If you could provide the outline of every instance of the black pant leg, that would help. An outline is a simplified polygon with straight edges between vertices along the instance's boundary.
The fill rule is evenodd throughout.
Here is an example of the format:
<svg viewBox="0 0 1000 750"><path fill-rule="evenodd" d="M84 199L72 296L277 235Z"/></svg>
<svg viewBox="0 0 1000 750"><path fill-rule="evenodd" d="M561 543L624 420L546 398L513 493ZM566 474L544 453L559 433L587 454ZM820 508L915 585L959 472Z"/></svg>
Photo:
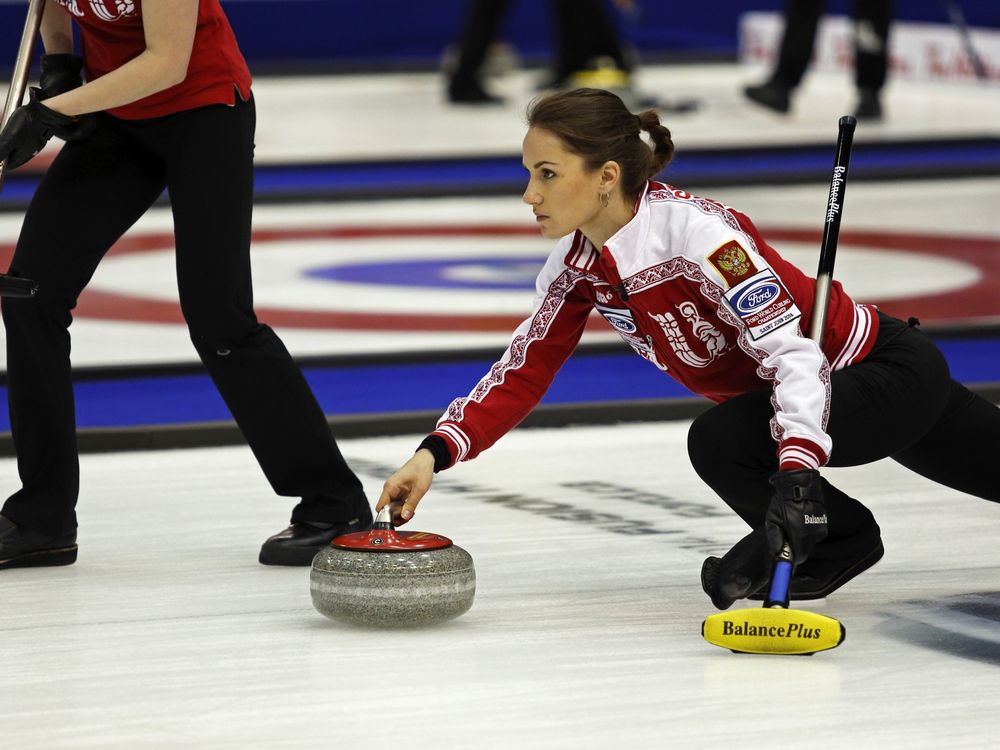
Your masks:
<svg viewBox="0 0 1000 750"><path fill-rule="evenodd" d="M785 26L780 47L777 66L772 75L772 80L785 87L791 89L799 85L808 67L813 53L818 23L826 4L820 0L788 0L784 14Z"/></svg>
<svg viewBox="0 0 1000 750"><path fill-rule="evenodd" d="M774 412L771 400L772 392L769 387L736 397L716 406L694 420L688 433L688 450L692 465L701 478L753 529L762 528L773 490L768 480L778 469L776 445L771 433L770 422ZM863 527L874 521L870 511L858 501L831 484L823 478L824 496L829 513L828 542L850 537Z"/></svg>
<svg viewBox="0 0 1000 750"><path fill-rule="evenodd" d="M890 0L853 0L853 14L855 22L855 77L857 88L864 90L880 90L886 82L888 63L888 39L892 10Z"/></svg>
<svg viewBox="0 0 1000 750"><path fill-rule="evenodd" d="M490 45L496 40L510 6L510 0L471 0L459 40L459 55L456 69L452 76L453 84L470 84L478 81L481 66L485 60Z"/></svg>
<svg viewBox="0 0 1000 750"><path fill-rule="evenodd" d="M1 513L9 519L32 530L56 535L76 528L75 508L79 486L79 468L75 429L75 410L70 363L70 324L77 299L107 250L148 208L161 193L165 184L163 166L124 137L113 118L101 115L97 132L85 141L65 145L43 177L27 211L10 271L37 281L40 287L35 299L2 299L7 348L8 403L21 487L6 502Z"/></svg>
<svg viewBox="0 0 1000 750"><path fill-rule="evenodd" d="M943 485L991 501L1000 502L1000 409L974 393L958 382L952 381L947 405L941 417L931 430L915 443L892 455L893 459L915 472Z"/></svg>
<svg viewBox="0 0 1000 750"><path fill-rule="evenodd" d="M881 329L875 350L864 362L831 374L831 406L827 429L833 443L830 467L843 467L867 464L905 450L937 424L948 403L951 383L946 361L931 341L919 332L894 319L881 315ZM770 421L773 416L770 387L736 397L717 406L697 418L690 429L688 443L692 464L704 481L754 529L762 525L772 491L767 479L778 467L775 443L771 435ZM830 547L874 521L868 508L824 479L823 484L829 519L829 536L821 546Z"/></svg>
<svg viewBox="0 0 1000 750"><path fill-rule="evenodd" d="M762 526L771 494L768 479L778 468L775 442L770 433L769 422L773 414L770 389L763 388L720 403L698 416L691 424L688 434L688 453L692 466L704 482L710 487L753 529Z"/></svg>
<svg viewBox="0 0 1000 750"><path fill-rule="evenodd" d="M343 459L324 414L297 365L272 329L258 321L253 308L250 251L253 175L254 104L252 100L229 107L219 105L186 112L172 118L165 139L168 186L175 224L178 284L182 309L194 346L277 495L304 498L293 514L293 520L336 521L355 516L358 506L366 501L361 483Z"/></svg>

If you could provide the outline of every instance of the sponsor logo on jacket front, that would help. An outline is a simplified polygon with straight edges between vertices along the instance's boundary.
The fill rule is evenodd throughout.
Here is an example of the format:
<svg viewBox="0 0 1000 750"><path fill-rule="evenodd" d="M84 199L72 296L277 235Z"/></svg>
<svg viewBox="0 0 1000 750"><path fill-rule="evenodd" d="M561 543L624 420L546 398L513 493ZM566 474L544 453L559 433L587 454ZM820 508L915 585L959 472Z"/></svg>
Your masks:
<svg viewBox="0 0 1000 750"><path fill-rule="evenodd" d="M614 308L598 304L595 307L611 326L615 328L618 332L626 334L633 334L637 332L637 327L634 321L631 311L625 308Z"/></svg>
<svg viewBox="0 0 1000 750"><path fill-rule="evenodd" d="M596 303L595 308L619 334L623 340L631 346L641 355L647 358L652 355L653 347L642 337L631 311L627 308L618 308Z"/></svg>

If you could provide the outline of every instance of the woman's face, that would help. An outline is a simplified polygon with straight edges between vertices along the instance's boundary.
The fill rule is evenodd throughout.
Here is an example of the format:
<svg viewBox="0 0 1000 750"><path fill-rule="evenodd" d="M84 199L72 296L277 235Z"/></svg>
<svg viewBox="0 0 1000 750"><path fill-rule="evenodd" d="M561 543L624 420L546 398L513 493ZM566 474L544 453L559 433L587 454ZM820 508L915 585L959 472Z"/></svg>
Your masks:
<svg viewBox="0 0 1000 750"><path fill-rule="evenodd" d="M601 170L587 170L582 157L567 151L559 137L544 129L533 127L528 130L523 142L523 164L530 174L523 201L532 207L538 226L543 237L554 239L567 235L589 224L600 214Z"/></svg>

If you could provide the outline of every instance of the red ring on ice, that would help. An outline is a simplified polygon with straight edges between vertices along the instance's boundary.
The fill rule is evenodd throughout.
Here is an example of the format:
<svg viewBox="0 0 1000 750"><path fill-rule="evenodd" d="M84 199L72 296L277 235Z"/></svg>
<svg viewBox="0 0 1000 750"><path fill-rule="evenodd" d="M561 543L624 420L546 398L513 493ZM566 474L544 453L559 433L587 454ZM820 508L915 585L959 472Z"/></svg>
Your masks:
<svg viewBox="0 0 1000 750"><path fill-rule="evenodd" d="M1000 317L996 291L1000 286L1000 238L873 231L841 231L839 247L857 246L930 255L965 262L981 272L978 281L958 290L895 299L882 303L872 299L886 312L903 318L912 315L937 323L984 321ZM522 321L520 316L477 314L435 314L418 311L394 313L307 310L257 306L258 319L279 328L358 330L466 332L510 332ZM483 225L445 226L412 225L383 227L349 226L306 228L257 229L253 234L254 244L305 239L320 239L448 237L538 236L535 226ZM89 289L84 292L73 315L78 318L171 324L184 324L177 302ZM173 247L173 233L133 234L122 238L110 252L114 255L159 251ZM766 228L761 232L770 242L800 242L820 247L820 231L784 228ZM0 258L8 263L14 246L0 244ZM595 318L591 323L603 330L606 324Z"/></svg>

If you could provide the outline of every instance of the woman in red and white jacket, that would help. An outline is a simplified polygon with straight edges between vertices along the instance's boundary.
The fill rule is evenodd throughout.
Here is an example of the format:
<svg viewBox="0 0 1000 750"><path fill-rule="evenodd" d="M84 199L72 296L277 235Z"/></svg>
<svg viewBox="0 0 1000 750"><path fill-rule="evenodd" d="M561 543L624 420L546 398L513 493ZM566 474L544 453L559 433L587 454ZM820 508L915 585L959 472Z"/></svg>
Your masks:
<svg viewBox="0 0 1000 750"><path fill-rule="evenodd" d="M723 557L705 560L702 586L722 609L766 586L775 554L787 540L797 566L791 585L792 599L823 597L880 559L883 553L879 529L869 510L819 476L819 467L859 465L889 456L939 483L1000 502L1000 482L989 458L1000 447L1000 411L950 378L947 364L937 348L914 327L853 301L835 281L821 347L808 338L816 282L779 256L742 212L648 179L662 170L674 153L670 134L653 111L631 114L615 94L583 89L544 97L530 109L522 160L530 175L523 199L532 208L542 235L559 241L538 277L535 309L516 331L506 352L468 396L454 401L412 458L387 481L376 508L399 501L397 523L408 520L432 482L433 473L478 455L520 422L536 405L580 339L590 312L596 309L640 356L716 405L694 421L689 433L689 454L696 471L753 529Z"/></svg>
<svg viewBox="0 0 1000 750"><path fill-rule="evenodd" d="M36 299L4 299L10 414L22 486L0 510L0 567L70 564L77 558L75 507L79 483L68 329L75 302L109 248L167 189L173 214L180 304L195 347L276 493L301 499L291 513L291 526L264 542L259 559L264 564L310 565L313 555L337 534L368 527L372 514L360 482L343 459L308 384L275 333L256 319L252 302L250 253L255 115L249 72L218 0L46 0L40 33L45 47L39 87L0 132L0 158L14 169L40 150L53 134L67 141L43 177L26 215L9 273L38 281ZM79 27L83 58L74 56L72 22Z"/></svg>

